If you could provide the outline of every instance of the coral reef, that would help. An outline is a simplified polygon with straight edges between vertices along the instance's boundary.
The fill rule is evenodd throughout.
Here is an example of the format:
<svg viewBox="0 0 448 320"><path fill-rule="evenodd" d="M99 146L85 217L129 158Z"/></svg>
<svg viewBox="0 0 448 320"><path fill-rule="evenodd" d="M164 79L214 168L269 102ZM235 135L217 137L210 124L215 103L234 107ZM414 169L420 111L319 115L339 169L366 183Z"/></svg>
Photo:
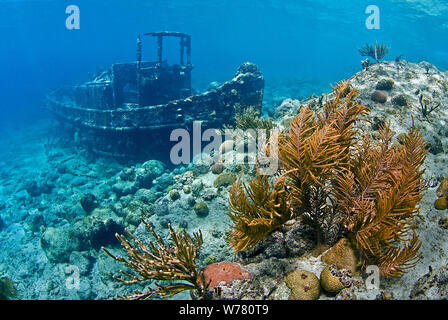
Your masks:
<svg viewBox="0 0 448 320"><path fill-rule="evenodd" d="M354 273L356 270L358 259L357 255L353 247L350 243L348 239L342 238L331 248L322 255L321 260L329 265L334 265L340 269L346 269Z"/></svg>
<svg viewBox="0 0 448 320"><path fill-rule="evenodd" d="M92 157L68 144L45 146L48 126L44 123L31 126L24 131L15 130L7 146L3 140L0 164L0 275L13 280L21 299L108 299L129 294L130 288L145 291L149 286L157 288L155 283L166 284L171 280L150 280L130 286L113 280L110 274L119 274L120 268L132 272L121 263L113 260L99 247L104 245L116 256L123 253L113 233L127 229L137 238L147 243L148 236L141 218L152 225L164 242L171 248L170 225L179 233L202 230L204 242L196 258L197 269L201 270L207 265L222 261L235 261L252 275L251 279L236 280L214 289L211 299L288 299L292 292L285 283L287 275L296 270L306 270L318 276L333 263L340 269L351 270L354 282L351 287L342 290L335 296L322 289L319 299L438 299L446 297L445 274L448 245L448 212L436 210L434 204L436 199L444 203L448 193L448 184L442 181L448 174L447 109L442 107L448 103L448 75L426 62L415 63L402 60L370 63L368 69L359 72L350 82L351 88L342 94L338 108L346 101L354 88L359 92L351 102L368 106L371 112L361 115L370 121L355 122L370 139L372 149L381 150L381 135L387 126L392 131L389 151L396 152L397 159L406 147L413 124L409 119L411 114L429 149L424 166L426 171L419 188L423 198L419 203L420 211L408 218L414 224L399 236L411 240L414 229L421 244L418 254L422 258L415 267L406 269L407 274L397 279L381 279L381 290L367 289L363 282L366 275L361 267L378 262L377 258L387 252L389 243L380 243L382 250L379 256L373 256L356 241L357 229L351 229L346 212L338 206L333 223L322 225L320 239L321 245L317 249L317 229L293 197L296 188L291 188L294 166L282 167L278 174L267 178L267 190L272 192L276 189L290 207L289 211L278 210L265 199L262 210L252 212L258 217L245 221L249 232L269 221L265 237L233 256L225 239L235 231L235 224L228 231L232 219L227 215L230 193L229 187L215 187L213 183L220 173L231 172L237 177L243 171L239 184L248 201L252 203L250 182L257 174L253 165L235 165L230 159L238 152L238 144L229 139L217 167L205 162L170 168L155 160L139 163L126 159L110 159L99 156ZM290 132L291 122L308 105L315 123L322 114L328 100L333 100L334 94L321 94L327 90L326 83L319 86L299 78L289 83L269 81L265 94L265 110L283 132L281 136ZM310 188L314 207L325 206L327 211L340 204L335 200L338 172L318 190L320 171L311 171L317 180ZM80 290L66 289L66 266L76 266L80 273ZM352 164L364 141L362 135L357 135L348 157ZM373 102L371 97L373 90L384 90L389 98L382 104ZM402 178L403 170L393 168L382 176L397 182ZM201 294L189 294L197 290L185 290L170 298L181 299L202 298ZM193 206L203 201L209 209L207 217L199 217ZM87 193L96 199L92 211L87 200L84 204L79 200ZM372 196L372 216L377 214L378 196ZM396 240L393 247L408 247L410 242ZM359 185L354 174L354 195ZM372 163L368 172L379 165L369 158ZM276 213L286 214L277 223ZM384 229L381 223L369 229ZM380 186L386 194L391 187ZM429 265L433 271L426 278ZM359 214L359 220L363 214L357 211L349 214ZM280 176L284 181L275 185ZM405 96L406 104L399 102ZM205 160L211 155L202 154ZM270 196L263 190L264 197Z"/></svg>
<svg viewBox="0 0 448 320"><path fill-rule="evenodd" d="M327 99L320 114L315 115L308 107L303 107L292 121L288 130L282 133L279 143L279 162L281 166L281 174L272 189L267 177L259 176L251 180L248 187L242 187L240 180L233 185L230 194L230 216L234 224L231 246L238 252L252 246L293 217L299 217L315 228L318 245L335 243L343 231L358 245L364 263L377 263L383 276L399 276L416 264L420 243L417 235L411 233L414 227L413 220L418 211L417 205L421 198L421 181L424 170L420 169L425 159L426 151L421 133L414 126L406 137L404 146L390 146L393 135L388 125L379 129L379 141L373 142L367 134L361 135L357 124L368 111L367 107L353 102L358 92L348 82L340 82L334 89L332 98Z"/></svg>
<svg viewBox="0 0 448 320"><path fill-rule="evenodd" d="M199 202L201 203L196 203L193 207L194 210L197 216L201 217L205 217L208 215L209 211L209 209L206 203L204 202Z"/></svg>
<svg viewBox="0 0 448 320"><path fill-rule="evenodd" d="M308 271L304 270L296 270L288 275L286 278L286 284L291 291L290 300L318 300L320 293L320 289L319 278L314 274Z"/></svg>
<svg viewBox="0 0 448 320"><path fill-rule="evenodd" d="M216 174L220 174L222 173L224 169L224 165L221 163L214 163L216 164L212 165L210 169L212 173Z"/></svg>
<svg viewBox="0 0 448 320"><path fill-rule="evenodd" d="M399 107L404 107L408 106L409 102L408 101L408 97L404 94L400 94L396 96L392 99L392 104Z"/></svg>
<svg viewBox="0 0 448 320"><path fill-rule="evenodd" d="M387 94L385 92L378 90L376 90L372 93L371 100L378 103L382 103L383 104L387 102L388 98Z"/></svg>
<svg viewBox="0 0 448 320"><path fill-rule="evenodd" d="M445 265L437 270L433 270L430 266L428 273L417 280L410 294L410 299L421 300L446 300L448 297L448 269L446 265Z"/></svg>
<svg viewBox="0 0 448 320"><path fill-rule="evenodd" d="M336 265L330 265L323 270L320 275L320 282L321 286L325 291L329 293L334 294L338 293L345 288L350 286L351 284L352 273L348 270L339 270Z"/></svg>
<svg viewBox="0 0 448 320"><path fill-rule="evenodd" d="M217 188L222 187L226 187L231 185L236 181L236 177L233 173L229 172L220 173L213 183L214 187Z"/></svg>
<svg viewBox="0 0 448 320"><path fill-rule="evenodd" d="M228 284L235 280L251 279L250 273L245 270L239 265L237 263L229 262L225 261L208 265L203 270L204 280L208 287L208 288L212 289L223 283Z"/></svg>
<svg viewBox="0 0 448 320"><path fill-rule="evenodd" d="M98 205L97 199L96 199L95 195L94 195L90 193L86 193L86 194L81 195L80 199L80 203L82 207L87 214L90 214Z"/></svg>
<svg viewBox="0 0 448 320"><path fill-rule="evenodd" d="M389 78L384 78L386 79L382 79L379 81L378 82L376 86L376 89L379 90L389 91L393 89L395 83L393 79Z"/></svg>

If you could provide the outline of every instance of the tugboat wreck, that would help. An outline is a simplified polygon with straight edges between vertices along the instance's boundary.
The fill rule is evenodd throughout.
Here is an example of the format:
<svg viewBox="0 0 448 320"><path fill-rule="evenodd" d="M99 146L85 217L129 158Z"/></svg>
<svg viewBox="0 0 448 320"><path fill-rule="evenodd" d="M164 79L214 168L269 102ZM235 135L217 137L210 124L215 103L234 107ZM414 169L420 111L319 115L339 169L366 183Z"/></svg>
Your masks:
<svg viewBox="0 0 448 320"><path fill-rule="evenodd" d="M68 88L60 88L47 95L49 109L61 123L70 127L79 141L91 151L105 155L118 156L139 156L152 153L155 149L166 148L169 144L170 132L176 128L192 129L193 121L201 121L204 128L221 128L223 124L233 124L235 113L234 106L238 105L243 108L252 107L260 112L263 98L264 79L257 66L248 62L239 67L234 78L211 90L197 95L192 93L191 74L193 67L191 63L191 38L189 34L174 32L153 32L144 34L157 40L157 62L142 61L142 44L141 37L137 37L137 48L136 61L129 63L117 63L88 82ZM178 37L180 45L180 63L169 65L162 55L163 49L163 41L165 37Z"/></svg>

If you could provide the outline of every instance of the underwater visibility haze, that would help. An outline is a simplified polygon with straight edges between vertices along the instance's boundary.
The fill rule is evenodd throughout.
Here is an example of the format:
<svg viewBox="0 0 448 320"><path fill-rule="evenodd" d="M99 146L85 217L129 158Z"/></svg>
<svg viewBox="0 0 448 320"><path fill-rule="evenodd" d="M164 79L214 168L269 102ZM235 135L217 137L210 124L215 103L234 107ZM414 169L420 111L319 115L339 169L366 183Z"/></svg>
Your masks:
<svg viewBox="0 0 448 320"><path fill-rule="evenodd" d="M444 0L307 1L249 0L171 0L120 1L0 0L0 299L49 300L154 299L355 300L439 300L448 298L447 272L448 242L448 5Z"/></svg>

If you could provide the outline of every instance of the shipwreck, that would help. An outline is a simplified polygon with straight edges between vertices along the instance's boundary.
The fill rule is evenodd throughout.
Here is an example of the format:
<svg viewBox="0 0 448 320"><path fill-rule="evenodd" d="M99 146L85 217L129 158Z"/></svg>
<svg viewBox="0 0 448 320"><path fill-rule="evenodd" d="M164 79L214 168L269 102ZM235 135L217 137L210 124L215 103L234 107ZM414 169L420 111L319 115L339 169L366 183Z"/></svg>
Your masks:
<svg viewBox="0 0 448 320"><path fill-rule="evenodd" d="M91 151L105 155L118 156L140 156L170 145L170 132L176 128L191 129L193 121L201 121L204 128L219 128L224 124L231 124L234 120L235 106L254 108L260 112L263 98L264 78L256 65L246 62L239 67L234 78L204 93L194 94L191 85L191 75L193 68L191 61L191 36L185 33L171 32L151 32L143 35L157 40L157 61L142 61L142 37L137 37L136 61L128 63L116 63L87 82L69 87L57 89L48 94L47 98L49 111L65 126L72 128L75 139ZM180 54L179 64L170 64L163 57L163 40L167 37L175 37L179 38Z"/></svg>

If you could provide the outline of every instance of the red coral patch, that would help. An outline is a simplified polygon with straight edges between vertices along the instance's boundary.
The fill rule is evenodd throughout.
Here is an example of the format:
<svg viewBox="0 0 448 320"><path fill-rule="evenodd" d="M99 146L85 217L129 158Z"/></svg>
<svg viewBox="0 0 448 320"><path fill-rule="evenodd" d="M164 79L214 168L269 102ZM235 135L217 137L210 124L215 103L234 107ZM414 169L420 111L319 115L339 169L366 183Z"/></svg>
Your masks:
<svg viewBox="0 0 448 320"><path fill-rule="evenodd" d="M242 268L239 264L230 262L221 262L207 265L203 271L205 282L210 287L215 287L219 285L223 281L228 284L235 280L240 280L251 279L251 276L249 272Z"/></svg>

